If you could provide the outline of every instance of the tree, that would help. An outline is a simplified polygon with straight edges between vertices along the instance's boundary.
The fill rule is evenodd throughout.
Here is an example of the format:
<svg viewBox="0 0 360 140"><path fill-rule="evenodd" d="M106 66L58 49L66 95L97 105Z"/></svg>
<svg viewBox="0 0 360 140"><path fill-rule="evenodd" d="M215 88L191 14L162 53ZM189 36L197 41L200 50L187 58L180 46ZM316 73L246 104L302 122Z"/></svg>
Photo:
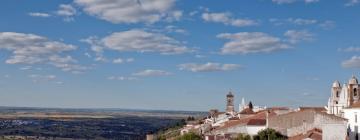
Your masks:
<svg viewBox="0 0 360 140"><path fill-rule="evenodd" d="M250 101L248 105L249 108L252 109L253 109L253 105L251 101Z"/></svg>
<svg viewBox="0 0 360 140"><path fill-rule="evenodd" d="M188 133L187 133L177 138L176 140L202 140L201 136L196 134L192 132Z"/></svg>
<svg viewBox="0 0 360 140"><path fill-rule="evenodd" d="M266 129L265 129L261 131L257 132L259 133L253 137L254 139L255 140L283 140L287 139L287 137L282 135L282 134L273 129L269 128L268 128Z"/></svg>
<svg viewBox="0 0 360 140"><path fill-rule="evenodd" d="M237 134L239 135L233 140L251 140L251 136L249 135L240 133L241 134Z"/></svg>
<svg viewBox="0 0 360 140"><path fill-rule="evenodd" d="M196 119L192 116L188 116L187 121L194 121Z"/></svg>

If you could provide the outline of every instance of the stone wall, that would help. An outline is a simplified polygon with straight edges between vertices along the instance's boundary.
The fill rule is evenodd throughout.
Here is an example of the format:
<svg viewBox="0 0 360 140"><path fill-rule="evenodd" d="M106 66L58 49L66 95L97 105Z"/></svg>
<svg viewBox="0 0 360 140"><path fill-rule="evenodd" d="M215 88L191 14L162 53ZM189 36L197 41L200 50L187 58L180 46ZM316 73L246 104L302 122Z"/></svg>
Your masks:
<svg viewBox="0 0 360 140"><path fill-rule="evenodd" d="M289 137L297 135L306 133L306 132L315 128L323 129L324 128L330 129L329 127L334 125L338 125L343 126L346 128L346 120L342 118L327 114L322 112L318 112L311 110L306 110L304 111L300 111L272 117L269 118L269 128L272 128ZM343 130L336 131L337 135L344 135L345 137L346 133L346 129L344 129L345 133L343 133ZM333 129L339 129L343 127L341 127L336 127Z"/></svg>

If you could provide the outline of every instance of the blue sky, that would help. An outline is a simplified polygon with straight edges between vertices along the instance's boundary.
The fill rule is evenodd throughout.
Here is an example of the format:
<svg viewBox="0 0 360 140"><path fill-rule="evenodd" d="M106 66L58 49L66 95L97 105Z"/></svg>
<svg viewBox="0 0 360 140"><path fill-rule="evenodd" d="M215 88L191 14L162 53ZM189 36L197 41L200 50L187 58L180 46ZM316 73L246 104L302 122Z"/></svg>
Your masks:
<svg viewBox="0 0 360 140"><path fill-rule="evenodd" d="M194 1L190 0L111 0L107 1L95 0L31 1L3 0L0 6L0 47L0 106L58 107L95 108L163 109L168 110L207 110L211 108L224 109L226 93L231 89L235 93L236 103L240 103L242 96L256 105L277 106L325 106L330 93L331 84L335 79L344 83L354 74L359 77L360 59L360 6L359 0L241 0L218 1L198 0Z"/></svg>

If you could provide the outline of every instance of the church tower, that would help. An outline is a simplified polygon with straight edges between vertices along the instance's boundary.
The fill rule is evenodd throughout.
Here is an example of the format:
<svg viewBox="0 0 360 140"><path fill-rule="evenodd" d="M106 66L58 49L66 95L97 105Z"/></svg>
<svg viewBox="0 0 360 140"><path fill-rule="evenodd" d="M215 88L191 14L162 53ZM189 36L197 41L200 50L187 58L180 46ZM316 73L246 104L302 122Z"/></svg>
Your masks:
<svg viewBox="0 0 360 140"><path fill-rule="evenodd" d="M231 91L227 94L226 99L227 99L226 112L228 113L233 113L234 111L234 96Z"/></svg>
<svg viewBox="0 0 360 140"><path fill-rule="evenodd" d="M350 104L352 104L359 101L359 88L358 79L353 75L351 79L350 78L348 86L348 90L350 97Z"/></svg>
<svg viewBox="0 0 360 140"><path fill-rule="evenodd" d="M332 86L331 93L332 91L332 101L334 104L338 104L340 97L341 91L341 87L340 82L336 80L336 82L335 80Z"/></svg>

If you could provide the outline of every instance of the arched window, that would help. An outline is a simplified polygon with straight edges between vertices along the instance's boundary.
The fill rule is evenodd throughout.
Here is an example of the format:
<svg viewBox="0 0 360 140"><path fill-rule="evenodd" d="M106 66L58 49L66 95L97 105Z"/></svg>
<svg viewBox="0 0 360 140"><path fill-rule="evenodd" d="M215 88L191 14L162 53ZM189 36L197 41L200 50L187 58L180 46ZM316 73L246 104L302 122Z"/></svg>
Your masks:
<svg viewBox="0 0 360 140"><path fill-rule="evenodd" d="M339 93L340 92L336 91L336 97L339 97Z"/></svg>
<svg viewBox="0 0 360 140"><path fill-rule="evenodd" d="M354 96L357 96L357 90L358 89L354 88Z"/></svg>
<svg viewBox="0 0 360 140"><path fill-rule="evenodd" d="M338 101L335 101L335 104L338 104Z"/></svg>

